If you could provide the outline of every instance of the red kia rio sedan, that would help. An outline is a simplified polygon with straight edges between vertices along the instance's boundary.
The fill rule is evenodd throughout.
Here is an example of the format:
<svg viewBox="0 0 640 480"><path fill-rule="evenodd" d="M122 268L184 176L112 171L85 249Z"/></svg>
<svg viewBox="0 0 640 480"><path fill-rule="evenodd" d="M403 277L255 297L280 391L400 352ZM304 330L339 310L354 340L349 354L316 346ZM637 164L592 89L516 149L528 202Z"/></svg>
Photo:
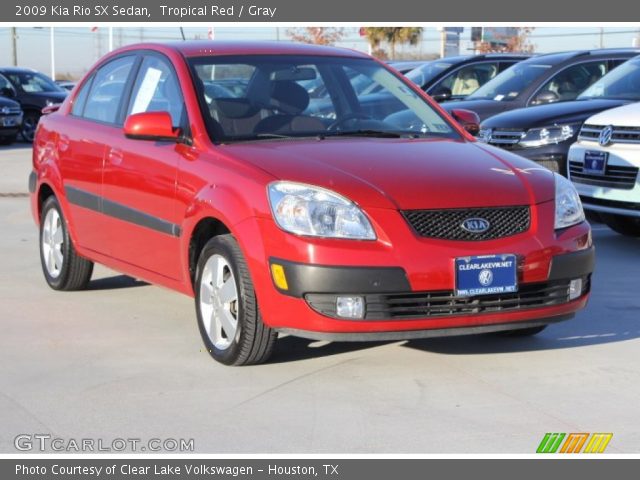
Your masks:
<svg viewBox="0 0 640 480"><path fill-rule="evenodd" d="M216 360L229 365L257 364L270 358L278 333L338 341L391 340L497 331L533 335L550 323L569 318L587 303L594 258L590 229L573 186L566 179L518 156L478 142L418 88L377 60L357 52L334 48L277 43L182 42L128 46L108 54L97 63L57 110L51 106L37 128L30 185L32 213L40 229L40 253L45 280L55 290L79 290L89 283L94 262L194 297L199 328L207 349ZM363 102L357 85L374 83L386 100L376 106ZM404 109L412 116L412 124L394 125L389 114ZM473 130L470 112L453 112ZM312 95L320 84L324 97Z"/></svg>

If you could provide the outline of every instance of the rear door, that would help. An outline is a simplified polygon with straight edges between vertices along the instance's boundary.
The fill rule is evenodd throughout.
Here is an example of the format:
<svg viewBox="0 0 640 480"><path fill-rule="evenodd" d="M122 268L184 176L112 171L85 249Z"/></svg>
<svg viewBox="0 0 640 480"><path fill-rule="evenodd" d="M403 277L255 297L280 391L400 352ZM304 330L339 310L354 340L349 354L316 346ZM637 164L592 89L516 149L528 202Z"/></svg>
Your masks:
<svg viewBox="0 0 640 480"><path fill-rule="evenodd" d="M126 55L115 59L102 66L82 85L78 95L74 98L71 113L59 118L57 148L66 197L69 204L70 214L68 221L72 222L79 246L104 254L109 254L108 240L105 234L105 219L101 211L102 183L102 171L106 149L110 144L114 133L120 131L117 121L117 115L127 84L132 74L136 60L136 55Z"/></svg>
<svg viewBox="0 0 640 480"><path fill-rule="evenodd" d="M191 149L187 145L169 142L127 139L120 128L110 132L110 137L106 151L103 175L103 208L108 220L107 235L110 241L112 255L119 260L172 279L180 279L181 274L179 250L180 220L175 207L177 172L180 162ZM120 125L129 114L154 111L166 111L170 113L174 127L186 128L188 124L184 102L177 76L169 60L159 54L147 53L143 57L128 100L121 114Z"/></svg>

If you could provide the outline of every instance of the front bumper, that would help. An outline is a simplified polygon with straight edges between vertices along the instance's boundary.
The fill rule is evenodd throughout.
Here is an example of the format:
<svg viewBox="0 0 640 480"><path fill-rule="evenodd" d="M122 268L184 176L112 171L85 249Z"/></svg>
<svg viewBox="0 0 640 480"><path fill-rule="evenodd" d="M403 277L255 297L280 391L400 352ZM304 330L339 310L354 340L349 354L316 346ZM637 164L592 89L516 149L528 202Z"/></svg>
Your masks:
<svg viewBox="0 0 640 480"><path fill-rule="evenodd" d="M510 152L516 154L535 162L549 169L566 177L567 175L567 155L570 146L575 139L569 141L561 142L556 144L552 144L534 148L519 148L516 146L511 146L511 148L505 148ZM504 148L506 145L494 144L490 144L496 147Z"/></svg>
<svg viewBox="0 0 640 480"><path fill-rule="evenodd" d="M569 175L582 200L585 210L628 216L640 217L640 176L638 172L640 168L640 147L636 144L615 144L611 146L603 147L594 142L586 142L580 141L572 146L569 152L568 159L571 165L582 167L586 151L600 151L608 153L606 172L603 176L591 175Z"/></svg>
<svg viewBox="0 0 640 480"><path fill-rule="evenodd" d="M368 338L408 338L422 331L440 330L444 335L450 329L502 328L497 326L514 324L526 326L531 322L546 324L561 318L567 318L586 305L593 262L590 228L586 222L558 232L553 230L554 202L535 205L530 231L512 237L478 242L437 240L418 236L409 229L405 220L398 211L370 208L367 213L374 221L379 237L377 241L350 241L301 237L285 233L270 218L252 218L237 224L234 233L247 257L264 323L275 329L313 338L328 334L338 338L344 334L356 334ZM514 253L518 258L518 282L524 295L528 288L552 288L547 292L537 292L535 301L517 300L522 308L498 309L485 305L465 305L452 297L455 286L455 258L465 256ZM441 315L420 306L426 303L422 297L412 315L388 315L381 306L376 314L360 320L338 318L315 302L320 298L320 303L333 304L337 294L358 294L387 302L403 296L449 296L446 301L454 303L453 308ZM559 299L562 282L582 278L584 289L576 299ZM278 288L271 275L272 262L284 266L288 286L286 290ZM372 314L376 312L373 302L365 308ZM504 298L505 303L513 303L514 299ZM480 297L472 297L471 304Z"/></svg>

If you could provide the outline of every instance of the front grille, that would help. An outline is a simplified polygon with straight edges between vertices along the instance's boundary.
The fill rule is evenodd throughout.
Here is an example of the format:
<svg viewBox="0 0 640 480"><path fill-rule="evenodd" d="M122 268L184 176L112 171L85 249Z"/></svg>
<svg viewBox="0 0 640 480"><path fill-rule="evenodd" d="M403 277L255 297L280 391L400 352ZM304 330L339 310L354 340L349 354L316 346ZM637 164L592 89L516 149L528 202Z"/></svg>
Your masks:
<svg viewBox="0 0 640 480"><path fill-rule="evenodd" d="M7 111L4 111L1 107L0 110L0 115L17 115L21 113L22 113L22 111L20 107L9 107Z"/></svg>
<svg viewBox="0 0 640 480"><path fill-rule="evenodd" d="M523 130L511 129L503 129L495 128L497 129L492 129L486 141L490 144L507 150L515 148L521 139L525 132Z"/></svg>
<svg viewBox="0 0 640 480"><path fill-rule="evenodd" d="M634 188L638 174L638 167L610 165L606 165L604 174L595 174L584 172L584 163L572 161L569 163L570 177L573 182L583 184L601 187L624 189L630 190Z"/></svg>
<svg viewBox="0 0 640 480"><path fill-rule="evenodd" d="M365 320L388 320L436 318L500 312L506 312L559 305L569 302L569 279L557 281L520 285L519 292L469 297L461 297L450 291L420 292L364 295L366 308ZM304 297L313 309L324 315L337 318L336 311L336 295L320 294L308 294ZM582 280L582 296L590 290L590 276L584 276Z"/></svg>
<svg viewBox="0 0 640 480"><path fill-rule="evenodd" d="M618 126L613 126L613 130L610 143L640 143L640 127ZM595 142L598 142L601 131L607 126L601 125L597 125L585 124L581 129L579 136L579 140Z"/></svg>
<svg viewBox="0 0 640 480"><path fill-rule="evenodd" d="M460 241L477 241L498 239L526 232L530 225L530 210L528 206L517 206L513 207L475 208L432 210L408 210L401 212L410 225L420 236L440 239ZM461 227L463 221L472 218L482 218L489 222L490 226L487 231L480 233L471 233Z"/></svg>

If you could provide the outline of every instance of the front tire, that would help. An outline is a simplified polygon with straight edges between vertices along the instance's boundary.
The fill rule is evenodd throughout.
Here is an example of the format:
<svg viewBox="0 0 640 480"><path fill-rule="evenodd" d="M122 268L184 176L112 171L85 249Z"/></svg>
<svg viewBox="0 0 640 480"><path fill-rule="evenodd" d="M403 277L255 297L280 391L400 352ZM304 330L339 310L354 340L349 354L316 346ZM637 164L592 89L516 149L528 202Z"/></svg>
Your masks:
<svg viewBox="0 0 640 480"><path fill-rule="evenodd" d="M93 269L93 262L78 256L69 235L67 225L58 202L54 196L49 196L43 204L40 225L40 255L43 273L48 284L52 289L66 291L81 290L85 288L90 280Z"/></svg>
<svg viewBox="0 0 640 480"><path fill-rule="evenodd" d="M40 114L38 112L30 110L25 112L24 114L21 132L21 135L26 142L31 143L33 142L35 136L35 132L40 118Z"/></svg>
<svg viewBox="0 0 640 480"><path fill-rule="evenodd" d="M243 255L236 240L232 235L227 234L214 237L203 248L198 261L195 286L196 294L196 310L199 329L206 349L214 359L223 364L236 366L265 363L271 355L277 338L277 333L262 322L252 281Z"/></svg>
<svg viewBox="0 0 640 480"><path fill-rule="evenodd" d="M636 217L630 217L621 215L609 214L601 214L601 218L607 226L616 232L625 236L640 237L640 218Z"/></svg>

